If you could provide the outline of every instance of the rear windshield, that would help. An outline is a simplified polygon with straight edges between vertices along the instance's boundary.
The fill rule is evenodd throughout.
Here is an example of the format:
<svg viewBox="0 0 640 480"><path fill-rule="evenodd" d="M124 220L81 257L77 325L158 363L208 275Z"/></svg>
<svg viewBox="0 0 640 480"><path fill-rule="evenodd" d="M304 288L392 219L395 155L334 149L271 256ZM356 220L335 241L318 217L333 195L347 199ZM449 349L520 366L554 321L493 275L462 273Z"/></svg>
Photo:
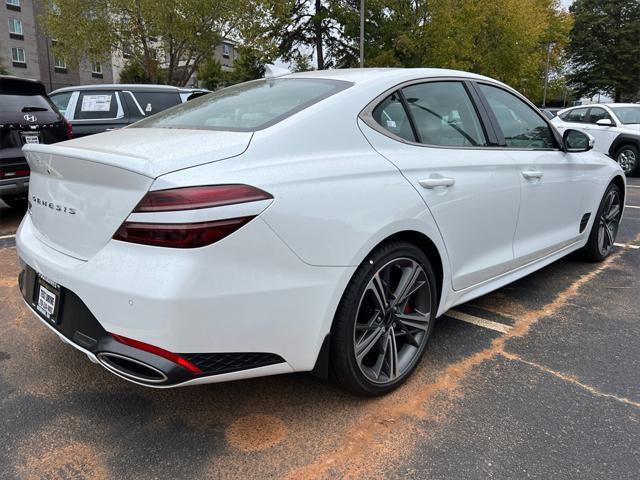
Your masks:
<svg viewBox="0 0 640 480"><path fill-rule="evenodd" d="M348 82L322 79L284 78L270 78L253 81L226 88L203 96L135 123L132 127L164 128L206 129L240 131L253 131L268 127L352 85Z"/></svg>
<svg viewBox="0 0 640 480"><path fill-rule="evenodd" d="M611 109L616 115L620 121L624 124L640 124L640 106L627 106L623 107L610 107Z"/></svg>
<svg viewBox="0 0 640 480"><path fill-rule="evenodd" d="M24 95L0 94L0 111L11 112L23 112L52 111L53 109L50 103L45 97L38 95Z"/></svg>

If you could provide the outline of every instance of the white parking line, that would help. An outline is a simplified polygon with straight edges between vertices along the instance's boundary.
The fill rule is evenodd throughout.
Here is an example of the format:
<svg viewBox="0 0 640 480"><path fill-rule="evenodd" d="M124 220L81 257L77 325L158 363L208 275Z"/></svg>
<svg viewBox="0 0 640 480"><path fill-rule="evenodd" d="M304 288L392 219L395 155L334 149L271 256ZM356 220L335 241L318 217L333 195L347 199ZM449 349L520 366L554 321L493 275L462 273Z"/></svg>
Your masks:
<svg viewBox="0 0 640 480"><path fill-rule="evenodd" d="M619 243L614 243L615 246L624 248L635 249L640 249L640 246L636 245L623 244Z"/></svg>
<svg viewBox="0 0 640 480"><path fill-rule="evenodd" d="M640 206L626 205L625 208L627 208L640 209Z"/></svg>
<svg viewBox="0 0 640 480"><path fill-rule="evenodd" d="M445 316L478 326L503 333L507 333L513 327L500 323L485 319L461 312L453 310L450 310L444 314Z"/></svg>
<svg viewBox="0 0 640 480"><path fill-rule="evenodd" d="M632 185L627 185L628 188L640 188L640 186Z"/></svg>
<svg viewBox="0 0 640 480"><path fill-rule="evenodd" d="M8 235L0 236L0 240L16 238L16 234L10 234Z"/></svg>

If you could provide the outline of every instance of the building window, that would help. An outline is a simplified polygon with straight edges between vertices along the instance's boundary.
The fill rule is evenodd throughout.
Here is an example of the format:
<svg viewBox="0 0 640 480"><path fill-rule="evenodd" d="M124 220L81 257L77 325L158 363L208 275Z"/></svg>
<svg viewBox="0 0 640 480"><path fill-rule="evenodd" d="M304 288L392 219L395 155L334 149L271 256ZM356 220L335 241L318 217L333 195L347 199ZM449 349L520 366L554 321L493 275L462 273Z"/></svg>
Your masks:
<svg viewBox="0 0 640 480"><path fill-rule="evenodd" d="M91 65L92 72L91 73L93 78L103 78L101 62L92 62Z"/></svg>
<svg viewBox="0 0 640 480"><path fill-rule="evenodd" d="M226 58L230 58L231 50L230 45L226 44L223 44L222 47L223 53L223 57Z"/></svg>
<svg viewBox="0 0 640 480"><path fill-rule="evenodd" d="M22 36L23 34L22 22L18 19L12 18L10 19L9 20L9 30L10 34L15 35Z"/></svg>
<svg viewBox="0 0 640 480"><path fill-rule="evenodd" d="M26 68L26 62L25 49L17 47L12 47L11 52L12 56L12 60L13 66L17 67Z"/></svg>
<svg viewBox="0 0 640 480"><path fill-rule="evenodd" d="M61 73L67 73L67 66L66 61L62 58L54 55L54 68L56 72Z"/></svg>
<svg viewBox="0 0 640 480"><path fill-rule="evenodd" d="M22 10L21 9L21 4L20 0L5 0L7 8L8 9L18 11Z"/></svg>

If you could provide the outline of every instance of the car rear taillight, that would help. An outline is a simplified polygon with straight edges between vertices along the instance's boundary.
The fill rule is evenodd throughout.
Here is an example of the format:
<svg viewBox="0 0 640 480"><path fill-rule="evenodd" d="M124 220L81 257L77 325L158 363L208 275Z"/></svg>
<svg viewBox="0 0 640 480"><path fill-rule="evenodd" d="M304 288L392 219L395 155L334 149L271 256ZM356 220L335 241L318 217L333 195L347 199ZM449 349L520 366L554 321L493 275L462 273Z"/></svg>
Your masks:
<svg viewBox="0 0 640 480"><path fill-rule="evenodd" d="M66 129L67 137L69 139L73 139L73 130L72 125L70 122L65 119L64 120L65 125Z"/></svg>
<svg viewBox="0 0 640 480"><path fill-rule="evenodd" d="M163 223L131 221L125 221L115 234L112 239L133 243L174 248L195 248L210 245L230 235L253 219L255 215L193 223ZM272 195L262 190L248 185L233 184L231 185L194 186L148 192L135 208L132 213L152 213L210 208L273 199Z"/></svg>
<svg viewBox="0 0 640 480"><path fill-rule="evenodd" d="M217 221L181 224L125 222L114 235L113 239L133 243L156 246L176 248L197 248L212 244L226 237L243 226L255 217L249 216Z"/></svg>
<svg viewBox="0 0 640 480"><path fill-rule="evenodd" d="M154 191L148 192L133 211L138 213L147 212L160 212L208 208L243 203L273 199L269 193L252 186L239 184L221 185L188 187Z"/></svg>
<svg viewBox="0 0 640 480"><path fill-rule="evenodd" d="M115 334L110 334L114 339L120 343L128 346L154 354L166 359L181 366L194 374L200 374L202 373L201 369L192 363L176 354L156 346Z"/></svg>

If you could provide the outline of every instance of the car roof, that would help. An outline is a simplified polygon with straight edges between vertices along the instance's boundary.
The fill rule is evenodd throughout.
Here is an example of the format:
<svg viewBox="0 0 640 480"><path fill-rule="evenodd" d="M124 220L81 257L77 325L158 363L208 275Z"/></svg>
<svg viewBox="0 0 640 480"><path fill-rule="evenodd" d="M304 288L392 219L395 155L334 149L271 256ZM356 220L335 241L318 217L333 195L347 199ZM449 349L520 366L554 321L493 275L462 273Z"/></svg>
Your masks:
<svg viewBox="0 0 640 480"><path fill-rule="evenodd" d="M33 79L29 79L8 75L0 75L0 93L10 93L14 92L16 88L23 89L27 88L30 91L35 95L46 95L46 91L44 85L40 81ZM27 94L23 92L22 94Z"/></svg>
<svg viewBox="0 0 640 480"><path fill-rule="evenodd" d="M278 77L281 78L311 78L328 79L348 81L354 83L358 83L369 82L377 80L385 80L396 79L400 82L414 79L442 77L463 77L472 79L485 80L495 83L501 83L492 78L468 72L456 70L435 68L354 68L352 69L334 69L303 72L288 74Z"/></svg>
<svg viewBox="0 0 640 480"><path fill-rule="evenodd" d="M51 92L51 94L74 91L93 90L116 90L121 91L123 90L135 92L149 92L153 91L186 93L201 92L207 92L207 89L197 88L178 87L170 85L142 84L94 84L92 85L88 85L64 87Z"/></svg>

